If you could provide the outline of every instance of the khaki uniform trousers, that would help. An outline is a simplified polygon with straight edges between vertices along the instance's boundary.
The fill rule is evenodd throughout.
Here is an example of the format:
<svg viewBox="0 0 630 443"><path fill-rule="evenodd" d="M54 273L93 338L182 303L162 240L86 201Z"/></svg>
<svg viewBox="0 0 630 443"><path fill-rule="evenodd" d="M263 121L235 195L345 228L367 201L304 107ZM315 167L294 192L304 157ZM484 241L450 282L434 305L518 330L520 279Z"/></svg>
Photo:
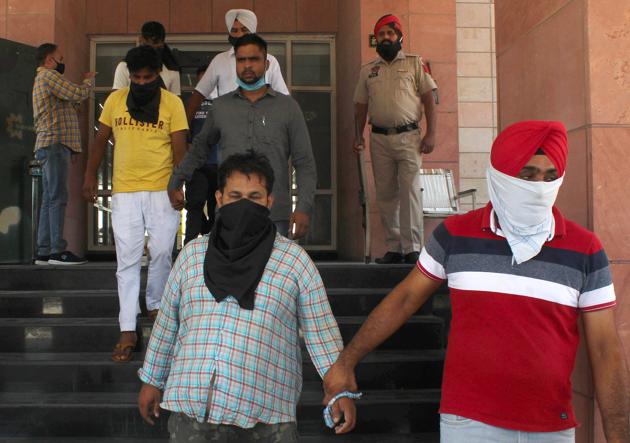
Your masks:
<svg viewBox="0 0 630 443"><path fill-rule="evenodd" d="M423 211L420 180L421 158L420 150L421 136L419 131L415 130L399 134L389 135L372 133L370 140L371 157L376 189L376 198L381 218L385 231L388 251L407 253L420 250L423 242Z"/></svg>

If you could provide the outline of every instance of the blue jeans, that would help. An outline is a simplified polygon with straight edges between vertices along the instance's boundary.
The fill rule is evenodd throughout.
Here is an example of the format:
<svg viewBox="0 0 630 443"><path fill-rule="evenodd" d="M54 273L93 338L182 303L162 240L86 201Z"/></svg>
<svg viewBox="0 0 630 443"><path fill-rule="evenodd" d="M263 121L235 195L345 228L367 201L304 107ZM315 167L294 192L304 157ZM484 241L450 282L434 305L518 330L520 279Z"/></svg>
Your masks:
<svg viewBox="0 0 630 443"><path fill-rule="evenodd" d="M575 429L573 428L557 432L526 432L507 429L496 427L467 418L451 414L440 414L440 443L575 443Z"/></svg>
<svg viewBox="0 0 630 443"><path fill-rule="evenodd" d="M42 200L40 210L37 239L37 255L42 256L59 253L66 251L67 243L63 238L66 205L68 196L67 184L69 164L71 153L69 148L61 144L54 144L47 147L38 149L35 153L35 158L42 163Z"/></svg>

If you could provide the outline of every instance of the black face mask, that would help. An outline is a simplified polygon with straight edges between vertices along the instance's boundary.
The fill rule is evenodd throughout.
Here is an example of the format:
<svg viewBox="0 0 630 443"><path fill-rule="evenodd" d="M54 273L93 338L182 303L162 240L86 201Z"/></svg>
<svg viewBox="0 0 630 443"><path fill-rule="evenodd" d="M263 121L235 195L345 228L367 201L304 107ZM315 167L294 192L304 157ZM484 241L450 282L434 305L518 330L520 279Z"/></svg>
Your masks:
<svg viewBox="0 0 630 443"><path fill-rule="evenodd" d="M142 85L131 82L130 89L126 102L128 111L131 117L138 121L150 123L157 123L159 119L159 109L161 97L161 88L165 88L162 78L159 75L155 80L149 83Z"/></svg>
<svg viewBox="0 0 630 443"><path fill-rule="evenodd" d="M204 265L204 279L206 285L218 303L230 295L235 297L242 308L250 310L254 309L255 293L272 251L276 234L276 227L269 217L270 212L268 208L246 199L222 206L219 210L219 214L210 234Z"/></svg>
<svg viewBox="0 0 630 443"><path fill-rule="evenodd" d="M141 106L146 105L156 94L163 83L163 81L159 75L154 81L148 83L142 84L138 84L131 81L130 88L130 92L133 97L135 104Z"/></svg>
<svg viewBox="0 0 630 443"><path fill-rule="evenodd" d="M229 43L234 47L238 39L238 37L234 37L230 35L229 34L228 39Z"/></svg>
<svg viewBox="0 0 630 443"><path fill-rule="evenodd" d="M395 59L399 52L402 48L402 38L400 38L395 42L393 43L389 40L385 40L382 42L377 44L376 51L382 58L388 62L390 62Z"/></svg>
<svg viewBox="0 0 630 443"><path fill-rule="evenodd" d="M57 65L55 68L56 71L63 75L65 71L65 63L58 62L57 60L53 59L56 63Z"/></svg>

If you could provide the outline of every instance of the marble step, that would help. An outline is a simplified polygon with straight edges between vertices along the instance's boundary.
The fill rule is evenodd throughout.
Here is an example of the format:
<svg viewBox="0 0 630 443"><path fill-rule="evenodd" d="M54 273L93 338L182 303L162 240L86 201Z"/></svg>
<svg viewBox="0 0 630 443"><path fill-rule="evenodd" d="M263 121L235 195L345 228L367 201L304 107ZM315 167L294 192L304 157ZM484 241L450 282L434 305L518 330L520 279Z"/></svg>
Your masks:
<svg viewBox="0 0 630 443"><path fill-rule="evenodd" d="M0 393L0 440L9 437L110 437L143 438L166 437L166 425L168 413L164 412L154 427L145 424L137 411L137 393L61 393L32 395L21 393ZM367 390L364 398L358 402L358 420L355 434L408 434L437 432L439 426L438 407L440 391L434 390ZM321 391L308 390L303 393L297 408L298 426L301 435L331 435L330 431L324 425L321 416Z"/></svg>
<svg viewBox="0 0 630 443"><path fill-rule="evenodd" d="M117 339L120 332L117 318L0 318L0 351L5 352L110 352ZM418 315L412 317L391 337L382 344L380 349L444 349L444 319L430 315ZM364 323L366 316L338 316L336 319L345 344L346 344ZM150 335L151 325L147 319L141 321L145 343Z"/></svg>
<svg viewBox="0 0 630 443"><path fill-rule="evenodd" d="M119 312L119 305L117 291L109 289L103 290L46 290L24 291L0 291L0 312L3 317L117 317ZM391 290L385 288L329 288L327 292L331 306L335 315L368 315ZM432 314L432 297L418 312L418 314ZM144 290L140 297L140 306L146 316Z"/></svg>
<svg viewBox="0 0 630 443"><path fill-rule="evenodd" d="M93 262L78 266L62 266L4 265L0 266L0 290L57 290L116 289L116 264L112 262ZM405 278L412 269L414 265L384 265L352 263L326 262L318 262L317 267L327 288L392 288ZM142 282L146 281L146 267L142 267Z"/></svg>
<svg viewBox="0 0 630 443"><path fill-rule="evenodd" d="M439 443L439 433L434 433L398 434L376 434L366 435L353 433L342 435L300 435L299 443ZM71 437L49 438L18 437L2 439L3 443L166 443L170 440L167 437L163 438L112 438L106 437L102 438L96 437Z"/></svg>
<svg viewBox="0 0 630 443"><path fill-rule="evenodd" d="M17 393L92 392L138 392L140 385L137 373L143 362L143 354L139 354L133 361L123 364L111 361L109 353L0 353L0 391ZM418 389L437 388L441 386L444 350L406 350L404 351L376 351L367 356L356 370L357 382L362 389ZM321 385L321 380L307 353L303 351L303 377L305 385L311 384L317 386Z"/></svg>

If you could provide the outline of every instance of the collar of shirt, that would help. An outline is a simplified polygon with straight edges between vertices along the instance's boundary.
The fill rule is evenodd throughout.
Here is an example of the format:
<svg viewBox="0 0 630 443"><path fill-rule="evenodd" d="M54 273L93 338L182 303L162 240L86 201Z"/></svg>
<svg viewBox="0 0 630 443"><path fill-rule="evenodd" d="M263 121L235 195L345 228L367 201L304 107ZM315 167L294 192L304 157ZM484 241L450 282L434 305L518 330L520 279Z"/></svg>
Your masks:
<svg viewBox="0 0 630 443"><path fill-rule="evenodd" d="M482 218L481 230L489 230L497 235L504 237L500 229L496 224L494 219L495 215L491 202L488 202L483 211ZM554 218L554 237L564 237L566 234L566 228L565 219L557 208L553 205L552 210Z"/></svg>
<svg viewBox="0 0 630 443"><path fill-rule="evenodd" d="M277 95L276 91L272 89L271 85L267 85L267 90L265 94L259 99L256 101L260 101L268 95L274 97ZM241 98L247 100L247 98L242 94L241 89L240 87L233 91L233 96Z"/></svg>
<svg viewBox="0 0 630 443"><path fill-rule="evenodd" d="M380 55L378 55L375 61L377 62L375 63L380 63L389 65L393 63L398 60L402 59L404 60L406 56L402 50L400 51L399 51L395 59L391 62L389 63L383 59Z"/></svg>

